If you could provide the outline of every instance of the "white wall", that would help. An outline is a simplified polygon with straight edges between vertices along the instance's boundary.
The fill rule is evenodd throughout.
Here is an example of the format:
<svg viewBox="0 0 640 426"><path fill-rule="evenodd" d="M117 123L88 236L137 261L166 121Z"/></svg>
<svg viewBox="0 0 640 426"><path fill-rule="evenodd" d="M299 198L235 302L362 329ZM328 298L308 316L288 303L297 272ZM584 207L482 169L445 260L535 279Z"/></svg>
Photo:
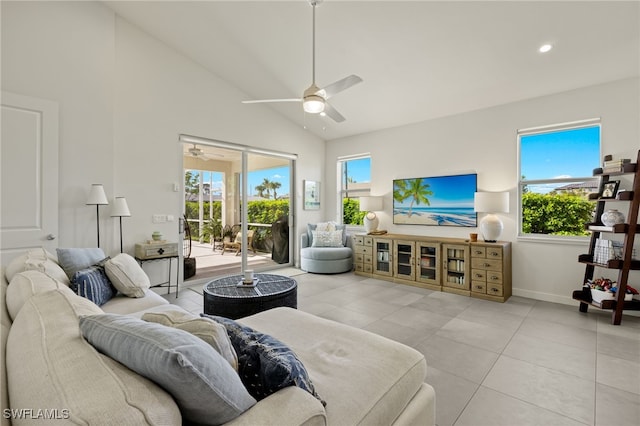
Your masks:
<svg viewBox="0 0 640 426"><path fill-rule="evenodd" d="M467 238L470 232L477 232L476 228L441 227L408 225L392 225L392 179L477 172L479 191L510 191L510 213L502 216L506 227L500 239L513 242L513 282L514 294L533 298L571 303L571 292L580 287L585 267L577 262L578 254L587 253L587 242L576 244L522 241L517 240L517 146L516 133L518 129L598 117L602 118L602 154L611 154L616 158L636 158L640 143L640 85L637 78L620 81L467 113L327 142L326 166L327 186L336 189L335 164L339 156L370 152L372 172L371 194L384 196L384 211L380 215L380 228L396 233ZM336 211L336 197L329 197L325 206L328 215Z"/></svg>
<svg viewBox="0 0 640 426"><path fill-rule="evenodd" d="M246 97L242 92L117 16L100 2L10 2L2 1L2 90L57 101L60 106L60 209L59 247L95 247L95 208L84 205L91 183L104 183L108 197L126 196L133 217L123 219L125 250L132 253L134 244L148 238L155 229L162 231L167 239L177 239L177 222L160 225L151 223L153 213L171 214L178 218L182 212L182 194L173 190L173 183L183 184L181 148L178 143L178 134L183 133L298 154L297 169L304 170L295 177L299 194L303 179L323 180L323 167L316 159L324 157L325 143L263 106L244 107L240 101ZM118 225L115 219L109 218L109 206L101 208L101 245L109 255L119 251ZM295 212L298 223L321 220L322 212L306 212L297 204Z"/></svg>

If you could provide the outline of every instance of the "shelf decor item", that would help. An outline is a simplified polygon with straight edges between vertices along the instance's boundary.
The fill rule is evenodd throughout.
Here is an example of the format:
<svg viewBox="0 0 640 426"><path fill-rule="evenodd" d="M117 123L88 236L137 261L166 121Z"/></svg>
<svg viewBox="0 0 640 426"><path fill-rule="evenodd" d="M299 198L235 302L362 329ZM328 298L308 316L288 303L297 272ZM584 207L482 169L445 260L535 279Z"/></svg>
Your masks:
<svg viewBox="0 0 640 426"><path fill-rule="evenodd" d="M602 194L601 192L600 197L600 198L607 199L611 199L615 198L617 194L620 181L616 180L611 180L603 184Z"/></svg>
<svg viewBox="0 0 640 426"><path fill-rule="evenodd" d="M382 197L374 196L369 196L365 197L359 197L359 210L362 212L367 212L363 219L365 230L367 234L370 234L377 231L379 223L379 220L375 212L376 211L381 211L383 208L383 201Z"/></svg>
<svg viewBox="0 0 640 426"><path fill-rule="evenodd" d="M100 247L100 235L99 228L100 230L99 213L99 205L108 205L109 203L102 184L92 184L89 196L86 202L86 205L96 205L97 225L97 247Z"/></svg>
<svg viewBox="0 0 640 426"><path fill-rule="evenodd" d="M393 181L393 223L407 225L459 226L466 227L477 227L477 215L473 210L474 194L477 190L477 174L429 177L406 179L397 179Z"/></svg>
<svg viewBox="0 0 640 426"><path fill-rule="evenodd" d="M131 215L126 199L123 197L115 197L114 205L113 209L111 213L111 217L119 217L120 233L120 250L123 254L123 248L122 225L122 217L130 217Z"/></svg>
<svg viewBox="0 0 640 426"><path fill-rule="evenodd" d="M613 225L624 223L625 218L624 214L616 209L610 209L601 214L601 219L602 223L606 226L615 226Z"/></svg>
<svg viewBox="0 0 640 426"><path fill-rule="evenodd" d="M476 192L474 199L474 208L476 212L488 213L481 222L480 227L485 242L496 242L503 230L503 223L495 213L509 213L509 192Z"/></svg>

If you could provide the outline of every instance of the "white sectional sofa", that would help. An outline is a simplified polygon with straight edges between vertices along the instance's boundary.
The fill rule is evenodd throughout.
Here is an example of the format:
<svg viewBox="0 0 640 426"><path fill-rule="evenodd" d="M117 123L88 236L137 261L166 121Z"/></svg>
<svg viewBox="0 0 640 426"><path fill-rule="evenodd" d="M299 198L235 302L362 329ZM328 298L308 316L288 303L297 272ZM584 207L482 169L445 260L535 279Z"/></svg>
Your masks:
<svg viewBox="0 0 640 426"><path fill-rule="evenodd" d="M56 424L183 425L181 407L167 390L96 350L83 336L79 324L81 317L112 313L140 318L144 312L159 312L180 309L148 289L141 299L119 295L100 307L70 290L67 285L52 278L54 266L48 262L46 268L40 265L36 271L18 272L9 284L2 270L1 316L2 424L41 424L46 416L57 418ZM404 345L367 332L289 308L277 308L238 320L242 324L272 336L289 346L304 364L319 396L326 401L326 406L308 392L296 386L286 387L261 400L228 423L234 425L419 425L433 425L435 421L435 395L432 387L425 383L426 363L422 354ZM23 265L27 270L34 265ZM12 285L21 287L18 292Z"/></svg>

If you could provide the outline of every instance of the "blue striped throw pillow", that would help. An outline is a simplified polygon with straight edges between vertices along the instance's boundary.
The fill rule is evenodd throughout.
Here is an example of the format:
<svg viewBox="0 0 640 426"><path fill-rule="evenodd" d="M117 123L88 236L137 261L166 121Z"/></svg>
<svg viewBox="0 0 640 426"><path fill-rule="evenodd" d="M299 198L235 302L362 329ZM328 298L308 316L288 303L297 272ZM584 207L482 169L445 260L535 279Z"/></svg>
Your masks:
<svg viewBox="0 0 640 426"><path fill-rule="evenodd" d="M77 294L90 300L100 307L116 295L117 291L113 286L107 276L102 266L95 265L75 272L71 281L71 289Z"/></svg>

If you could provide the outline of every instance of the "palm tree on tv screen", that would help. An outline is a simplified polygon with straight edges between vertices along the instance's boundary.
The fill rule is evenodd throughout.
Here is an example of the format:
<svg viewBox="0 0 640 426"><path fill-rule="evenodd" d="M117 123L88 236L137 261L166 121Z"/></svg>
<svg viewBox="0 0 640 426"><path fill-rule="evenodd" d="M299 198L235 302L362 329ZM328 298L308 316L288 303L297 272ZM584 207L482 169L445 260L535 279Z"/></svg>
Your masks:
<svg viewBox="0 0 640 426"><path fill-rule="evenodd" d="M422 182L422 178L413 179L407 180L408 184L405 190L405 199L411 197L412 199L409 208L408 217L412 217L412 209L414 204L419 205L423 203L428 206L430 203L428 196L433 195L433 191L429 190L430 184Z"/></svg>

